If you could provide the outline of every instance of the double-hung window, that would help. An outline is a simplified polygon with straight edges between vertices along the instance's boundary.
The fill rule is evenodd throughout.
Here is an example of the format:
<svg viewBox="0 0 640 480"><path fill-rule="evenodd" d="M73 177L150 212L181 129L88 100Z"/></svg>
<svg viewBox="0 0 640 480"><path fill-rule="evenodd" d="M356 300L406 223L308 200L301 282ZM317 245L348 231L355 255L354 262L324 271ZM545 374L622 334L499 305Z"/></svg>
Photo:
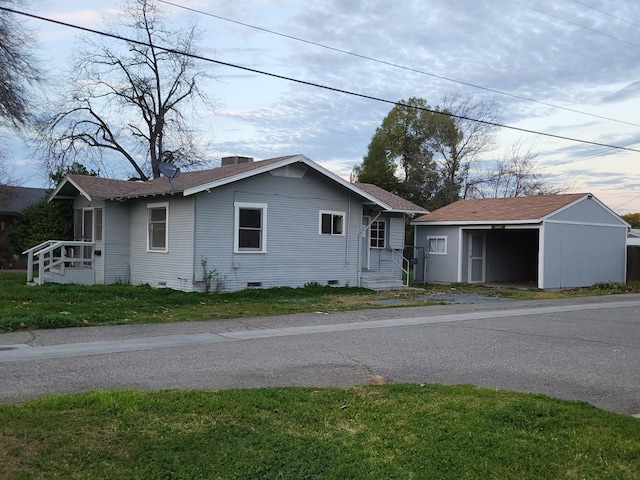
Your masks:
<svg viewBox="0 0 640 480"><path fill-rule="evenodd" d="M320 211L320 216L319 233L323 235L344 235L344 220L345 212Z"/></svg>
<svg viewBox="0 0 640 480"><path fill-rule="evenodd" d="M168 203L157 203L155 204L148 204L147 208L148 214L148 251L167 252L168 250L168 212L169 208Z"/></svg>
<svg viewBox="0 0 640 480"><path fill-rule="evenodd" d="M370 235L370 246L373 248L379 248L384 249L386 246L386 221L375 221L371 224Z"/></svg>
<svg viewBox="0 0 640 480"><path fill-rule="evenodd" d="M447 236L428 236L427 239L428 254L447 255Z"/></svg>
<svg viewBox="0 0 640 480"><path fill-rule="evenodd" d="M256 203L234 202L235 211L234 234L235 238L234 243L234 253L266 253L267 211L267 204Z"/></svg>

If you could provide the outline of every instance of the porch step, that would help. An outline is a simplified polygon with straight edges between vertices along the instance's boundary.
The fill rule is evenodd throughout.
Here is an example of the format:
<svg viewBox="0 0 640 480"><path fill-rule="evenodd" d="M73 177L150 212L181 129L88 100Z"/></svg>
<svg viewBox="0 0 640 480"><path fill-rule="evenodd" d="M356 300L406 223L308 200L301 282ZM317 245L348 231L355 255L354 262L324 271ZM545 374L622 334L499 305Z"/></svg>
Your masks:
<svg viewBox="0 0 640 480"><path fill-rule="evenodd" d="M406 287L402 280L393 275L381 272L362 272L361 277L361 287L367 288L378 291L383 290L393 290L406 288Z"/></svg>

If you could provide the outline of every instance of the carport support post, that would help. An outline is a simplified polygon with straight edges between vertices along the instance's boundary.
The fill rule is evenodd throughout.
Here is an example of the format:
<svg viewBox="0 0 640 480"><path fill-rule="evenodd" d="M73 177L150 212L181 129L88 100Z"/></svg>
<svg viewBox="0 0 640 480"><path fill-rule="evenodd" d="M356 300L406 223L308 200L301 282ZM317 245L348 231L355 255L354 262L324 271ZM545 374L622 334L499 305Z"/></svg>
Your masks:
<svg viewBox="0 0 640 480"><path fill-rule="evenodd" d="M540 289L544 289L544 264L545 258L544 254L545 250L545 234L545 224L546 223L542 222L538 230L538 287Z"/></svg>

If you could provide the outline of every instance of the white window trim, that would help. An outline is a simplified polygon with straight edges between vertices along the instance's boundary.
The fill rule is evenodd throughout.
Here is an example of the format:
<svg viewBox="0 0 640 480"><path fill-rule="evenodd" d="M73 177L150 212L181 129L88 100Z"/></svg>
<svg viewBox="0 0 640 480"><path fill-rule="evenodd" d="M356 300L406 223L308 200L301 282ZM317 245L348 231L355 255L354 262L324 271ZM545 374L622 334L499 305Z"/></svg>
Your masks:
<svg viewBox="0 0 640 480"><path fill-rule="evenodd" d="M104 243L104 209L100 207L93 207L93 236L94 242L99 243ZM97 220L97 214L98 210L100 213L100 229L101 233L100 238L97 237L96 232L96 228L98 224L96 220Z"/></svg>
<svg viewBox="0 0 640 480"><path fill-rule="evenodd" d="M346 229L346 212L340 211L332 211L321 210L319 213L319 218L318 231L319 235L326 236L344 236ZM337 234L333 233L328 234L322 232L322 215L327 214L334 216L342 216L342 233ZM332 224L333 226L333 221Z"/></svg>
<svg viewBox="0 0 640 480"><path fill-rule="evenodd" d="M268 204L264 203L234 202L234 253L239 254L253 254L258 253L262 254L267 253L267 212ZM244 208L251 209L262 209L261 249L239 249L239 211Z"/></svg>
<svg viewBox="0 0 640 480"><path fill-rule="evenodd" d="M370 233L369 244L370 248L379 249L386 249L387 243L388 231L387 222L384 220L376 220L371 222ZM380 224L384 225L383 230L384 233L383 244L382 246L372 246L371 243L374 239L373 234L374 228L374 224ZM380 238L376 238L376 244L379 239Z"/></svg>
<svg viewBox="0 0 640 480"><path fill-rule="evenodd" d="M448 237L446 236L427 236L427 253L430 255L447 255L448 247ZM430 240L444 240L444 251L442 252L434 251L430 251L429 247L430 245Z"/></svg>
<svg viewBox="0 0 640 480"><path fill-rule="evenodd" d="M148 253L168 253L169 241L169 202L162 202L158 203L150 203L146 205L147 213L147 221L146 225L147 239L146 247ZM150 248L150 238L149 234L150 228L150 210L156 208L163 208L164 206L165 210L165 249L154 249Z"/></svg>

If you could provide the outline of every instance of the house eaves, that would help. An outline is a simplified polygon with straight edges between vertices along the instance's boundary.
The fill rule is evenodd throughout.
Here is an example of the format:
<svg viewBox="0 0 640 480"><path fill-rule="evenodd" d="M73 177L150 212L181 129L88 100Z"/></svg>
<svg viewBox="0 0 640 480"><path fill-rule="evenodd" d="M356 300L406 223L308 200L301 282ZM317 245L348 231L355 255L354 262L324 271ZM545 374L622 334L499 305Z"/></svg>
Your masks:
<svg viewBox="0 0 640 480"><path fill-rule="evenodd" d="M543 223L543 219L530 219L508 220L498 220L461 221L456 220L448 221L435 221L431 222L423 221L416 222L412 221L410 225L437 226L503 226L510 225L538 225Z"/></svg>

